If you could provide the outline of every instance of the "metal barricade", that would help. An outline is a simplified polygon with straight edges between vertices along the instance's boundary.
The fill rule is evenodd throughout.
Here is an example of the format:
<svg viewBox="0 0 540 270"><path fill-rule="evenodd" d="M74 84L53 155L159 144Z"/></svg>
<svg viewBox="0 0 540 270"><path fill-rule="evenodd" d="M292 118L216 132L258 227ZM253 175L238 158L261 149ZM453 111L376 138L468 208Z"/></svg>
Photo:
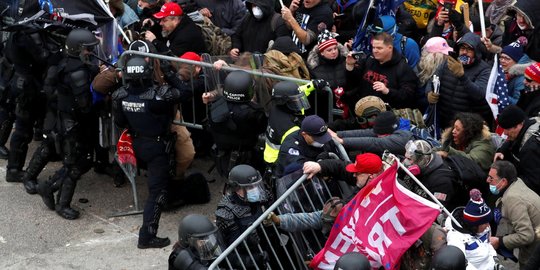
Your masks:
<svg viewBox="0 0 540 270"><path fill-rule="evenodd" d="M271 212L279 214L296 214L301 215L321 211L326 200L333 196L325 181L315 178L308 180L306 175L302 175L299 179L294 178L290 183L283 183L282 188L277 188L277 193L283 193L260 217L229 246L221 254L209 267L209 269L247 269L245 261L242 261L242 257L251 259L260 258L260 254L264 252L266 260L263 265L254 263L256 269L308 269L308 263L318 251L322 249L326 240L321 231L316 229L294 232L286 232L267 219ZM255 230L260 237L256 247L249 247L246 240Z"/></svg>
<svg viewBox="0 0 540 270"><path fill-rule="evenodd" d="M217 90L221 94L222 85L220 71L215 70L213 64L217 59L229 60L225 62L233 62L226 56L211 56L207 54L201 54L202 61L196 61L158 54L148 53L131 50L127 50L121 56L119 62L120 68L130 55L136 55L153 58L178 63L182 63L202 67L205 74L205 85L206 91ZM263 83L263 79L269 78L278 81L290 81L299 84L305 84L310 82L309 80L299 79L294 77L290 77L278 75L272 73L266 72L261 68L262 64L262 56L255 54L253 58L250 62L250 68L243 68L228 66L223 66L221 69L222 72L228 72L241 70L253 75L257 83ZM341 114L341 110L333 108L334 101L334 97L331 89L324 89L328 97L328 122L332 122L335 115ZM176 121L173 123L194 128L202 129L203 127L195 122ZM315 115L318 112L317 103L316 101L313 105L315 109ZM269 93L272 89L268 89Z"/></svg>

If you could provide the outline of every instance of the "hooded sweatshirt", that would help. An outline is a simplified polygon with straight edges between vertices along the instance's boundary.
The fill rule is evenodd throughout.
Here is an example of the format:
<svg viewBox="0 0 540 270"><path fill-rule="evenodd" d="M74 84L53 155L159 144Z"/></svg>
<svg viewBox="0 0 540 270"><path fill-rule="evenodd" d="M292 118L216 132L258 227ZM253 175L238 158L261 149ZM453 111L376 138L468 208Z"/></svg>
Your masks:
<svg viewBox="0 0 540 270"><path fill-rule="evenodd" d="M249 12L244 18L237 31L232 37L232 48L238 48L242 52L246 51L251 52L258 52L262 53L266 52L270 40L275 40L277 37L290 35L290 32L285 25L279 14L274 11L271 1L259 0L246 0L246 6ZM262 9L263 17L257 20L253 15L252 9L254 5Z"/></svg>
<svg viewBox="0 0 540 270"><path fill-rule="evenodd" d="M530 58L536 61L540 61L540 1L536 0L519 0L512 6L508 7L509 10L518 12L522 14L529 25L534 27L534 29L527 32L530 34L526 37L528 41L524 51ZM512 40L508 43L515 41L516 40ZM506 45L503 41L503 45Z"/></svg>

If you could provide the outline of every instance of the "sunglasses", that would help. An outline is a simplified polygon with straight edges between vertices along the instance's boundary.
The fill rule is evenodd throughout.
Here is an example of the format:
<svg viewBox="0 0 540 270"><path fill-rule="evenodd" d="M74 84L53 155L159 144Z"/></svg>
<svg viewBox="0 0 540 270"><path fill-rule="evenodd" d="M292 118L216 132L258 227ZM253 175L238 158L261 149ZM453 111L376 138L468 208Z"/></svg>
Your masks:
<svg viewBox="0 0 540 270"><path fill-rule="evenodd" d="M529 83L533 81L532 79L525 77L524 76L525 81Z"/></svg>

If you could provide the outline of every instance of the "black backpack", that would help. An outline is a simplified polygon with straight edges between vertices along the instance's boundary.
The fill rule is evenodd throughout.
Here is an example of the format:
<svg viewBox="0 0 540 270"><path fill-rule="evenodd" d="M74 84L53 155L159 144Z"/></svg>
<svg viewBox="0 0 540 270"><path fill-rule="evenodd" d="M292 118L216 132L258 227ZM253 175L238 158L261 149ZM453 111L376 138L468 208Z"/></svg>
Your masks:
<svg viewBox="0 0 540 270"><path fill-rule="evenodd" d="M206 177L200 172L195 170L189 170L186 174L181 186L182 186L181 191L184 199L186 203L191 204L203 204L209 202L211 198L211 195Z"/></svg>

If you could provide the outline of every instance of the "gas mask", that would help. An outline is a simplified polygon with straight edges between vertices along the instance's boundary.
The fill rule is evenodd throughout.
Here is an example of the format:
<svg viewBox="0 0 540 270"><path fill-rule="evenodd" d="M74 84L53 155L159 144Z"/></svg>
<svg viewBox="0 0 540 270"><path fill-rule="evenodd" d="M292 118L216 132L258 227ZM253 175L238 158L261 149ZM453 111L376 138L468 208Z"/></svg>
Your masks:
<svg viewBox="0 0 540 270"><path fill-rule="evenodd" d="M261 8L257 6L254 6L252 9L252 13L254 17L258 20L260 20L263 16L263 12Z"/></svg>

